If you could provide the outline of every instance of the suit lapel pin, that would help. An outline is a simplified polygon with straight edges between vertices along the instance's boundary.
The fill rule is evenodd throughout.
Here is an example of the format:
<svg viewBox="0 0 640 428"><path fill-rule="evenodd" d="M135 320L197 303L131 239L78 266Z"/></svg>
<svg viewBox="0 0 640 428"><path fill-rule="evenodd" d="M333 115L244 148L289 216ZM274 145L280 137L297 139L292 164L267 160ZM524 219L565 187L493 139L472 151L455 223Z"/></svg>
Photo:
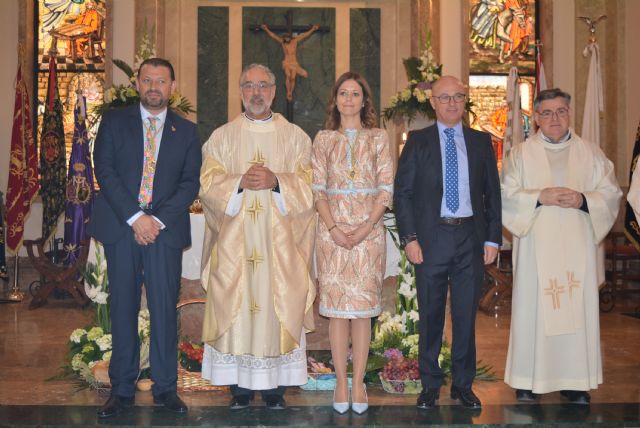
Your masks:
<svg viewBox="0 0 640 428"><path fill-rule="evenodd" d="M172 132L175 132L176 130L175 126L172 125L171 128Z"/></svg>

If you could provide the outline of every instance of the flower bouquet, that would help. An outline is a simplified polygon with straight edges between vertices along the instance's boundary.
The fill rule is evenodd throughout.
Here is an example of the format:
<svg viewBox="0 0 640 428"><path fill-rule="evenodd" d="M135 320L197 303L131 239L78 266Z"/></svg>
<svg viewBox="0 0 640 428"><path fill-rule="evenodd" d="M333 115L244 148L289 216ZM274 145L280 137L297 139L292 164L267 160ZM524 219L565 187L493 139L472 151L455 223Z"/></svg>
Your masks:
<svg viewBox="0 0 640 428"><path fill-rule="evenodd" d="M69 344L70 365L66 374L74 375L78 379L80 388L89 387L97 389L105 388L110 386L108 370L112 352L112 336L99 326L93 326L83 329L76 329L70 334ZM148 310L142 309L138 317L138 330L140 341L140 371L149 367L149 347L150 327Z"/></svg>
<svg viewBox="0 0 640 428"><path fill-rule="evenodd" d="M181 342L178 347L179 351L178 356L178 360L181 366L186 370L192 372L201 372L202 368L202 363L204 351L204 346L201 344L196 344L189 342Z"/></svg>
<svg viewBox="0 0 640 428"><path fill-rule="evenodd" d="M435 112L429 101L432 85L441 76L442 70L442 65L435 62L430 40L430 35L428 33L423 52L420 57L409 57L403 61L407 77L408 83L407 87L390 98L388 107L384 109L382 114L384 124L395 119L407 119L408 124L415 118L417 114L421 114L431 119L435 118Z"/></svg>
<svg viewBox="0 0 640 428"><path fill-rule="evenodd" d="M80 388L90 387L100 389L110 387L108 372L109 362L111 358L112 350L111 322L109 312L109 285L106 262L102 253L102 245L96 244L96 263L88 262L86 267L82 274L85 281L85 291L95 309L95 325L73 330L69 338L69 364L65 366L63 376L73 376L78 380ZM140 374L149 367L150 317L148 309L144 309L139 312L138 319L138 331L140 346Z"/></svg>

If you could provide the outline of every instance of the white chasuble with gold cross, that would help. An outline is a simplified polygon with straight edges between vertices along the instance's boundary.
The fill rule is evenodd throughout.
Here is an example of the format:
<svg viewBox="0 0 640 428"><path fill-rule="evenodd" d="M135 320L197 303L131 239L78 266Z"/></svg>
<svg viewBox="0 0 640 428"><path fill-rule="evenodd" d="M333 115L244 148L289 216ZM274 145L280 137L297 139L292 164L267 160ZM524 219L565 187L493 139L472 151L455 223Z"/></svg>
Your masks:
<svg viewBox="0 0 640 428"><path fill-rule="evenodd" d="M532 390L538 394L563 389L572 390L589 390L602 382L602 372L599 333L598 285L596 263L597 245L606 235L612 226L618 213L621 192L615 177L613 166L598 147L581 139L571 131L572 137L568 141L556 144L545 142L539 133L512 149L504 164L502 180L503 224L513 235L513 286L510 342L504 380L514 388ZM587 201L588 213L579 209L550 206L537 206L540 192L548 187L567 187L582 193Z"/></svg>
<svg viewBox="0 0 640 428"><path fill-rule="evenodd" d="M271 389L281 385L300 385L306 383L305 331L312 328L312 304L316 293L309 271L313 241L314 216L310 187L310 140L302 130L276 114L271 121L253 121L242 116L215 131L203 148L204 161L201 176L201 196L207 223L203 253L202 282L208 293L203 328L205 355L203 363L203 376L216 385L235 384L248 389ZM240 177L255 163L261 163L276 174L280 191L239 189Z"/></svg>

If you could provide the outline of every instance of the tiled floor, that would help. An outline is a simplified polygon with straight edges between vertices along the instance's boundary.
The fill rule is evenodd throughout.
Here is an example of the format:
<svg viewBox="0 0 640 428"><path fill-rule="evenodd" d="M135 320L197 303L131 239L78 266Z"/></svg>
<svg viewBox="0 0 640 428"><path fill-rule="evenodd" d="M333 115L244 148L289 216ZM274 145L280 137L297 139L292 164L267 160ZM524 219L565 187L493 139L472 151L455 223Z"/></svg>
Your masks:
<svg viewBox="0 0 640 428"><path fill-rule="evenodd" d="M136 410L121 421L125 425L146 421L157 426L198 424L207 415L217 418L227 415L229 424L281 424L293 426L293 415L305 419L309 424L362 425L379 424L400 426L424 423L444 424L457 422L462 424L543 423L567 421L579 426L603 422L640 427L640 320L622 314L639 307L636 301L629 303L619 302L614 312L601 314L602 346L604 365L604 384L592 392L592 407L588 410L565 404L558 393L544 395L538 405L521 405L515 399L513 390L502 382L475 382L474 389L483 402L482 412L477 414L464 411L443 392L439 408L428 414L415 409L415 396L387 394L376 386L369 387L369 401L372 407L367 416L360 418L354 415L340 416L333 414L330 407L332 396L331 391L309 392L292 387L285 394L290 407L279 421L267 413L259 401L244 415L231 415L226 408L229 398L226 392L182 392L181 396L191 408L188 418L181 422L173 417L164 418L156 415L158 409L152 410L152 398L150 392L139 392L136 397ZM54 421L66 426L84 426L82 421L91 420L95 426L95 407L106 399L92 390L76 391L74 383L67 379L56 379L65 363L67 338L74 328L87 326L92 320L92 310L81 310L71 299L50 301L43 307L33 311L27 309L31 297L27 297L22 303L0 303L0 427L5 423L55 426ZM479 312L477 322L477 359L492 366L499 378L503 376L509 329L509 315L489 316ZM27 266L22 272L21 287L24 291L34 275ZM0 290L6 287L0 283ZM34 416L40 412L41 418Z"/></svg>

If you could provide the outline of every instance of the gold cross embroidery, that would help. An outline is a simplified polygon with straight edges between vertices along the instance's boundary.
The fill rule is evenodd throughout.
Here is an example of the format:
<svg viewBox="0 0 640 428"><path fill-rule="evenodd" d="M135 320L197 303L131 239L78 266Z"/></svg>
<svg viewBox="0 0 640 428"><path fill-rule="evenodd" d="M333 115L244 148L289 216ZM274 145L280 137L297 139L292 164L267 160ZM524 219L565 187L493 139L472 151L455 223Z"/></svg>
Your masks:
<svg viewBox="0 0 640 428"><path fill-rule="evenodd" d="M260 310L260 308L259 306L253 298L252 297L250 307L250 311L252 315L256 315Z"/></svg>
<svg viewBox="0 0 640 428"><path fill-rule="evenodd" d="M255 247L254 247L252 251L252 255L247 260L248 263L251 263L253 268L253 272L255 272L257 268L259 263L262 263L264 259L257 251Z"/></svg>
<svg viewBox="0 0 640 428"><path fill-rule="evenodd" d="M264 164L267 160L263 155L261 151L257 149L253 159L248 162L253 165L260 163Z"/></svg>
<svg viewBox="0 0 640 428"><path fill-rule="evenodd" d="M261 204L256 194L252 206L246 210L250 213L253 223L255 224L257 218L260 213L264 212L264 208Z"/></svg>
<svg viewBox="0 0 640 428"><path fill-rule="evenodd" d="M579 288L580 286L580 281L574 278L574 272L567 272L567 284L569 288L570 297L572 297L572 294L573 288Z"/></svg>
<svg viewBox="0 0 640 428"><path fill-rule="evenodd" d="M549 288L544 289L546 295L550 295L552 299L553 307L554 311L560 309L560 299L559 295L566 292L564 291L565 287L563 286L559 286L557 280L558 279L549 279L550 284Z"/></svg>

